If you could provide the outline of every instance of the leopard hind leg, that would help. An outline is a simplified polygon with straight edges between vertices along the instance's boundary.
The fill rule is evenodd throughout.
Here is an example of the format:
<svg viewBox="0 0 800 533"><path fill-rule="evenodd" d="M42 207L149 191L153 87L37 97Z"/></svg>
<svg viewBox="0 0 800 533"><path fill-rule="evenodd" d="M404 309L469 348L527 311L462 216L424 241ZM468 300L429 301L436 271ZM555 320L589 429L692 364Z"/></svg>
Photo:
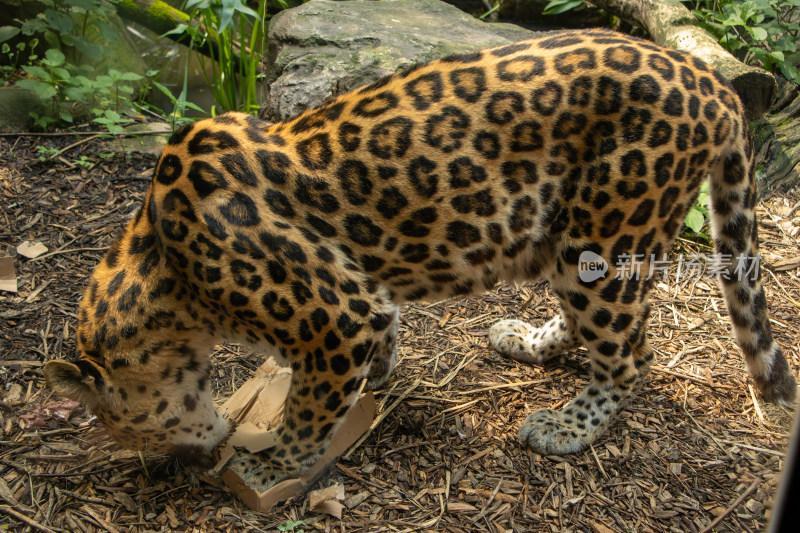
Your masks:
<svg viewBox="0 0 800 533"><path fill-rule="evenodd" d="M560 455L579 452L587 448L601 436L623 406L630 400L648 372L654 354L644 334L650 309L646 301L649 284L645 280L633 279L622 281L611 277L587 284L580 280L577 265L568 265L562 261L559 269L551 277L551 283L562 307L562 316L573 317L573 331L588 351L591 375L590 381L580 394L559 411L546 409L529 414L519 431L520 440L535 452L548 455Z"/></svg>

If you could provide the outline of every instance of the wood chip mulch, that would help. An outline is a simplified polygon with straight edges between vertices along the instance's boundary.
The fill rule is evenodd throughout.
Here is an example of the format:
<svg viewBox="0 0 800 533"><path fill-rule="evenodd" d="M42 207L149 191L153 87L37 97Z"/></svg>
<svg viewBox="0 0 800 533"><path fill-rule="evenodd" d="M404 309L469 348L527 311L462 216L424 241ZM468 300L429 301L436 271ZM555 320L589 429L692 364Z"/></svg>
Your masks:
<svg viewBox="0 0 800 533"><path fill-rule="evenodd" d="M4 137L0 139L0 256L13 256L20 291L0 293L0 531L84 532L223 531L427 532L628 531L761 531L766 527L782 468L792 412L760 401L751 388L716 283L703 275L677 280L675 267L655 287L650 335L658 360L639 397L588 452L562 457L543 457L525 450L515 434L527 414L539 408L560 408L587 383L587 362L579 349L544 367L529 367L504 359L487 348L487 329L498 318L516 316L541 324L557 312L546 283L502 287L484 296L404 308L400 338L401 365L385 389L377 392L380 422L318 484L346 486L341 520L311 509L305 497L264 513L250 511L216 479L168 458L118 449L89 412L46 389L41 369L46 360L73 357L76 308L89 273L140 202L156 157L121 152L114 143L85 142L49 162L39 162L37 146L68 146L75 138ZM800 251L791 221L800 215L800 193L770 199L760 207L762 254L767 265L766 286L774 332L797 376L800 365ZM260 364L260 359L233 345L218 348L212 377L221 401ZM31 261L15 253L22 240L41 241L50 251ZM682 240L676 254L711 253L709 248ZM76 164L85 155L89 168Z"/></svg>

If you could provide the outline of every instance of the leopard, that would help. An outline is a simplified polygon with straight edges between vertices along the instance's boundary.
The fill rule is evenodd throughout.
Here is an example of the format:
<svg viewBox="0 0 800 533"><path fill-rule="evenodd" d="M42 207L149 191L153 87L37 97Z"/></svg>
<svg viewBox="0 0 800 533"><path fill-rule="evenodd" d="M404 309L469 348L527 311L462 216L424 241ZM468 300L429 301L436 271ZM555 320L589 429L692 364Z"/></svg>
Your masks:
<svg viewBox="0 0 800 533"><path fill-rule="evenodd" d="M442 300L490 291L499 283L547 279L561 310L540 328L514 317L498 321L487 333L493 350L522 363L539 364L583 345L589 358L589 383L561 409L531 412L518 430L519 440L533 452L552 456L582 452L601 436L640 388L655 358L647 333L653 277L624 275L625 258L639 258L644 273L669 253L703 182L709 182L710 219L721 289L750 378L766 400L790 406L797 392L793 372L772 334L758 258L755 165L744 108L729 80L696 56L608 30L594 29L559 32L441 59L392 74L282 122L270 123L233 111L183 127L172 134L159 159L142 205L94 270L77 313L77 359L48 361L43 372L53 390L86 405L120 446L196 459L207 457L230 433L229 423L215 410L210 383L211 351L221 341L239 342L291 368L292 376L282 422L273 430L276 444L268 450L243 456L235 466L249 485L264 488L302 473L318 460L364 386L380 388L396 368L399 309L406 302Z"/></svg>

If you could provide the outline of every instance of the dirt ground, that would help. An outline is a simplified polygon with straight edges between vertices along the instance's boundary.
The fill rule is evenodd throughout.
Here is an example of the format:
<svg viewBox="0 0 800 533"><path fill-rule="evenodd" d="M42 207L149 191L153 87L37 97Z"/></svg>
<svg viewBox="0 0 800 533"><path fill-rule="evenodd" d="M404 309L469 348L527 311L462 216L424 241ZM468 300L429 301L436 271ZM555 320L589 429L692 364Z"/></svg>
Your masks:
<svg viewBox="0 0 800 533"><path fill-rule="evenodd" d="M119 449L106 438L103 428L81 407L60 398L46 388L41 366L50 359L74 357L75 311L87 278L116 234L137 209L155 162L155 156L121 152L118 145L90 139L49 161L39 162L37 146L64 148L82 137L1 137L0 142L0 256L12 256L20 290L0 295L0 531L183 531L470 532L583 531L599 533L618 531L760 531L766 526L782 467L792 413L757 400L749 384L716 283L705 275L677 277L673 266L653 294L654 312L649 331L658 362L639 396L590 451L561 458L531 454L518 443L516 431L527 414L536 409L563 406L585 385L587 364L579 349L545 367L528 367L502 358L488 348L487 330L495 320L513 315L541 324L557 312L546 283L501 287L481 297L404 308L400 338L401 364L386 388L376 393L381 421L320 480L319 487L341 482L345 488L341 520L310 509L308 498L299 498L266 513L254 513L208 473L182 465L170 458ZM773 329L796 375L800 366L800 248L783 221L799 216L800 194L768 200L760 209L762 246ZM233 345L218 347L212 376L219 400L225 399L260 363L259 358ZM50 250L34 260L17 255L16 246L25 240L40 241ZM676 252L711 254L708 248L682 239Z"/></svg>

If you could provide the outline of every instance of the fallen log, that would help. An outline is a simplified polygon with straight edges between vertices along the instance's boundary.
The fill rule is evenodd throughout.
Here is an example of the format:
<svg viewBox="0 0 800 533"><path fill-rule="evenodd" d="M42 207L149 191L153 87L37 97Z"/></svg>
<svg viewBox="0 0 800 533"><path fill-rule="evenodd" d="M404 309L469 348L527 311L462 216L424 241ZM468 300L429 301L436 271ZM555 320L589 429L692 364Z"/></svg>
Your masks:
<svg viewBox="0 0 800 533"><path fill-rule="evenodd" d="M645 29L656 43L691 53L713 66L730 81L744 103L748 120L753 120L763 115L769 108L777 86L775 79L770 73L760 68L743 64L720 45L715 38L702 29L694 16L684 5L678 2L666 2L662 0L591 0L592 4L616 14L625 21Z"/></svg>

